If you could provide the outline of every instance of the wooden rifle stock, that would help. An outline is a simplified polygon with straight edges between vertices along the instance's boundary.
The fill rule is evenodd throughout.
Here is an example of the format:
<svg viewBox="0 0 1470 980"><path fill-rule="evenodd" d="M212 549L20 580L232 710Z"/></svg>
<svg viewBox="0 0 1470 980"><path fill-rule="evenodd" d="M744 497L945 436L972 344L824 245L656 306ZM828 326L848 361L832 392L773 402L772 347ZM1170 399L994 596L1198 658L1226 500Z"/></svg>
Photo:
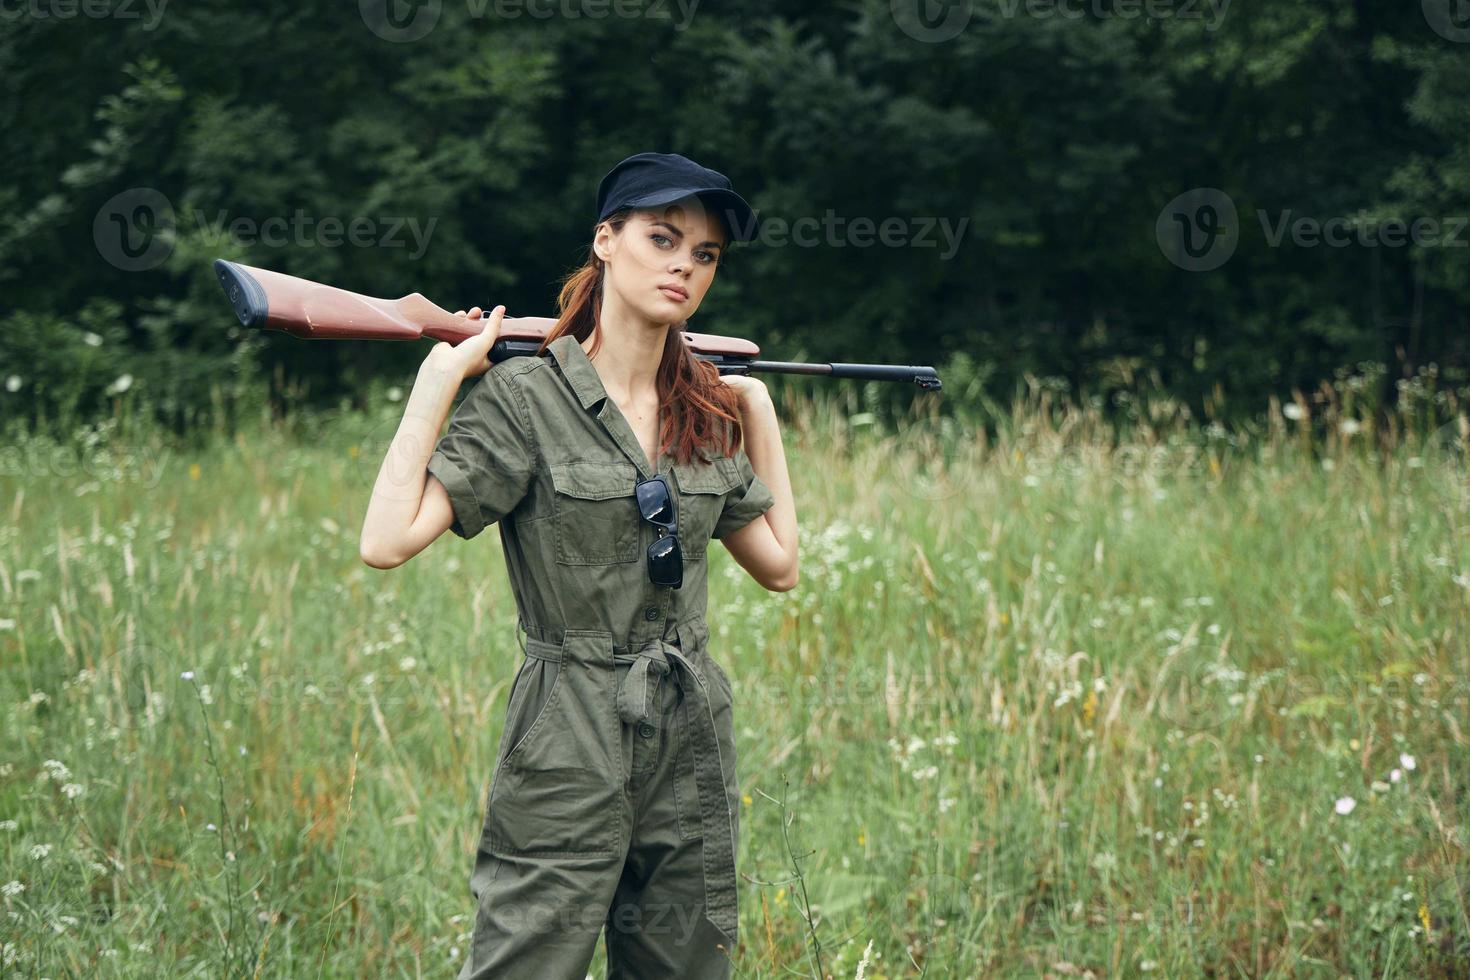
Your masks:
<svg viewBox="0 0 1470 980"><path fill-rule="evenodd" d="M442 309L417 292L398 299L375 298L308 280L217 258L214 263L215 273L242 326L278 330L306 339L416 340L425 337L455 345L479 333L477 323ZM742 338L682 331L682 335L696 357L712 362L722 375L768 372L893 381L912 381L928 391L941 389L941 382L932 366L774 361L758 360L759 346ZM545 335L557 322L555 317L505 317L488 358L493 364L514 356L537 355Z"/></svg>

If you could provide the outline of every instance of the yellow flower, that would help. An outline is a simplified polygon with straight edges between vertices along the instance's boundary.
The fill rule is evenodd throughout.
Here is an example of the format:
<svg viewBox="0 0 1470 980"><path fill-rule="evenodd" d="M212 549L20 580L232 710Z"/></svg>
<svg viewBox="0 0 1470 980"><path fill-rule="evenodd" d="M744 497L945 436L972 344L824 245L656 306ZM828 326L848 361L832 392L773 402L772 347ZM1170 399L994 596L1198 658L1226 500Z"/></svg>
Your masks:
<svg viewBox="0 0 1470 980"><path fill-rule="evenodd" d="M1008 612L1003 612L1001 615L1001 620L1002 624L1009 624L1009 616Z"/></svg>
<svg viewBox="0 0 1470 980"><path fill-rule="evenodd" d="M748 806L753 803L752 797L748 794L742 794L742 800L743 804Z"/></svg>
<svg viewBox="0 0 1470 980"><path fill-rule="evenodd" d="M1418 910L1419 919L1424 929L1427 939L1431 929L1431 920L1429 910L1427 904L1421 904Z"/></svg>
<svg viewBox="0 0 1470 980"><path fill-rule="evenodd" d="M359 448L356 444L349 447L348 453L350 458L355 459L359 456Z"/></svg>
<svg viewBox="0 0 1470 980"><path fill-rule="evenodd" d="M1098 700L1095 690L1089 690L1082 706L1083 718L1084 724L1090 724L1094 718Z"/></svg>
<svg viewBox="0 0 1470 980"><path fill-rule="evenodd" d="M857 842L860 847L865 846L865 832L860 831L857 838Z"/></svg>
<svg viewBox="0 0 1470 980"><path fill-rule="evenodd" d="M776 903L784 903L786 891L783 887L776 892L775 899Z"/></svg>
<svg viewBox="0 0 1470 980"><path fill-rule="evenodd" d="M1213 476L1218 477L1221 475L1221 468L1217 457L1212 455L1210 458L1210 468Z"/></svg>
<svg viewBox="0 0 1470 980"><path fill-rule="evenodd" d="M199 463L191 463L189 469L189 476L191 480L199 480L201 473L201 468Z"/></svg>

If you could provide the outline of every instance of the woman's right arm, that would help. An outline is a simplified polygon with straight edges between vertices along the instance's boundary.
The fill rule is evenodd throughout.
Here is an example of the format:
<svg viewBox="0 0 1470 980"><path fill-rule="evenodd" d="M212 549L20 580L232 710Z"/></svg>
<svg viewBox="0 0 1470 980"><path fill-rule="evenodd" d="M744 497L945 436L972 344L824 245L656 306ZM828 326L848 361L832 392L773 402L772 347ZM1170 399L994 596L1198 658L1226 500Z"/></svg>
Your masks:
<svg viewBox="0 0 1470 980"><path fill-rule="evenodd" d="M441 341L432 347L422 364L405 405L404 415L378 472L360 534L359 555L367 565L385 570L403 564L439 537L454 522L454 510L444 485L426 468L462 380L484 373L489 368L488 353L497 338L505 309L499 305L488 317L481 333L455 346ZM464 315L473 320L481 316L478 306Z"/></svg>

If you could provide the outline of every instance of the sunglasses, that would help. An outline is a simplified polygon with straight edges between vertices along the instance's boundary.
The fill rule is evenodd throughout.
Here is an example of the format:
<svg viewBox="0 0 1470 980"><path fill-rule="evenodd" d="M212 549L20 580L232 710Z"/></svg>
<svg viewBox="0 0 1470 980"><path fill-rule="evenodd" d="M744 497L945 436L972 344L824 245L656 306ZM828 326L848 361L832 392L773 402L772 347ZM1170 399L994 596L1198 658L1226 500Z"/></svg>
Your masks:
<svg viewBox="0 0 1470 980"><path fill-rule="evenodd" d="M635 492L642 518L659 529L659 536L647 549L647 567L650 581L657 586L679 588L682 584L682 554L676 531L676 517L672 493L664 476L660 474L635 484Z"/></svg>

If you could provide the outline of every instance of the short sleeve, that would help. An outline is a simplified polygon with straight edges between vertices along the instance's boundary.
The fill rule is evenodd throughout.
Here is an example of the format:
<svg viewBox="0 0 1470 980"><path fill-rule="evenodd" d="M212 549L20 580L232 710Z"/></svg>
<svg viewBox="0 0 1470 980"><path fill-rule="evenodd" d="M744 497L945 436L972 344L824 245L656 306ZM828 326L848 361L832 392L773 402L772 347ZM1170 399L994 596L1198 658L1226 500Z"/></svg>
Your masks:
<svg viewBox="0 0 1470 980"><path fill-rule="evenodd" d="M742 449L736 451L734 457L741 479L740 484L730 491L725 499L723 510L712 533L712 538L717 539L740 529L772 507L776 500L767 485L754 472L746 452Z"/></svg>
<svg viewBox="0 0 1470 980"><path fill-rule="evenodd" d="M499 370L490 368L457 406L426 467L445 486L455 514L450 529L461 538L470 539L512 511L527 495L534 470L535 443L528 413L509 380Z"/></svg>

